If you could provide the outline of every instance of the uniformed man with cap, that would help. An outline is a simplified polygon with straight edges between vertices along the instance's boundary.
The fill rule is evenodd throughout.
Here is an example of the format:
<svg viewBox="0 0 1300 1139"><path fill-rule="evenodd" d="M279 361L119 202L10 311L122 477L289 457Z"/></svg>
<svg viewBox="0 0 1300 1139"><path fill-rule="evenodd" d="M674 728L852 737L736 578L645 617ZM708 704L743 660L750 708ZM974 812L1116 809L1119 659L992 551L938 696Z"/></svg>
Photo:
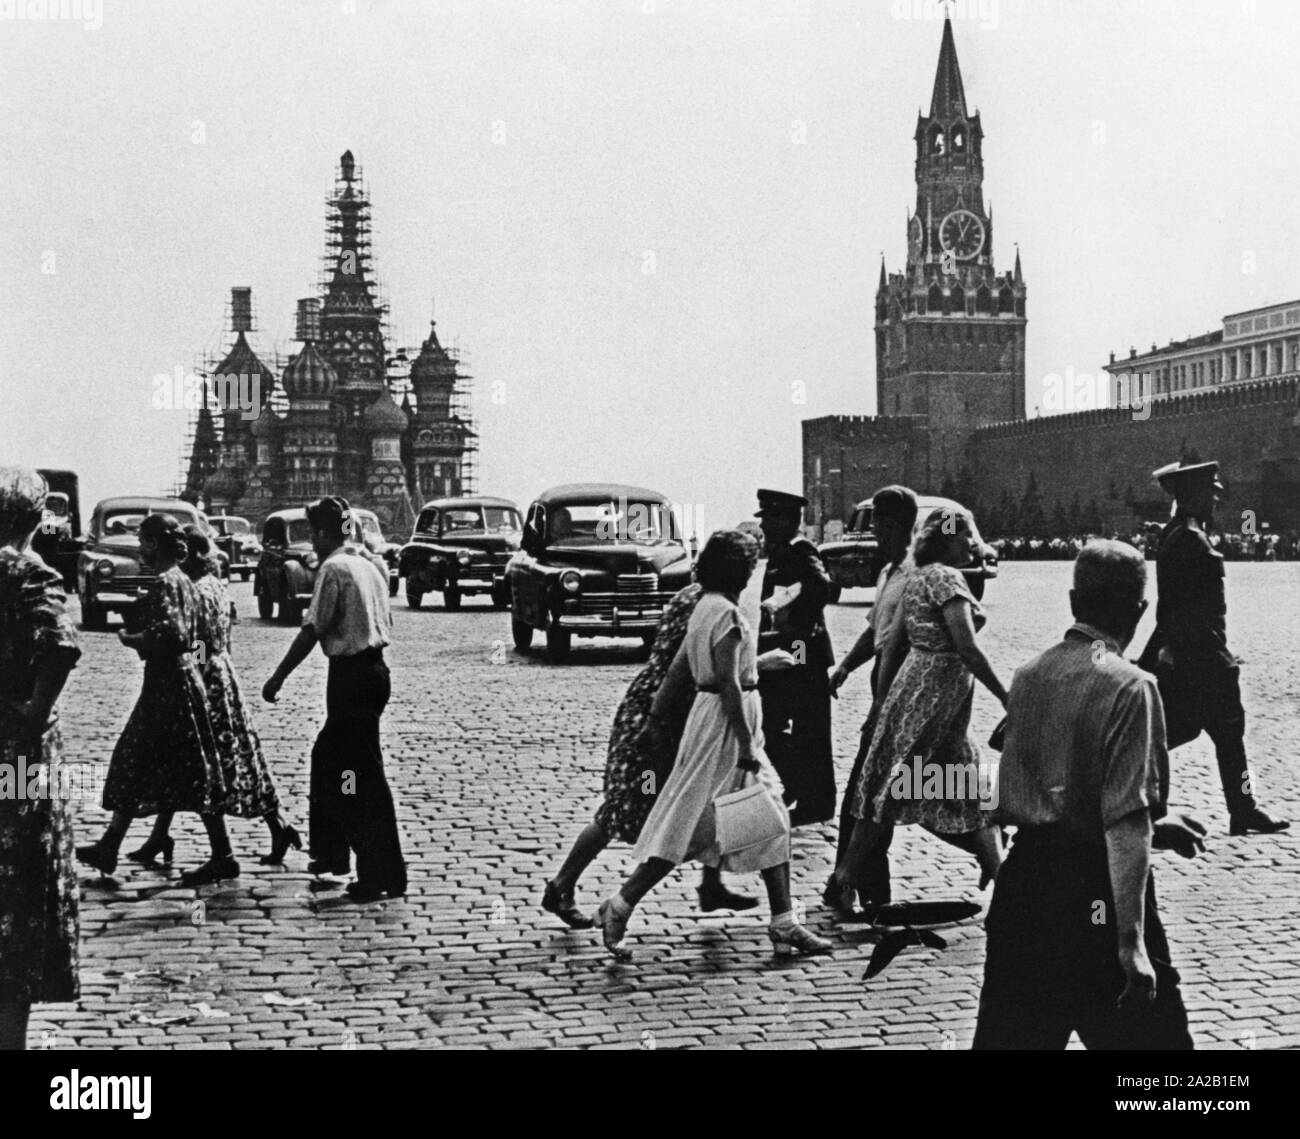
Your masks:
<svg viewBox="0 0 1300 1139"><path fill-rule="evenodd" d="M1175 463L1153 472L1158 484L1175 499L1173 515L1161 534L1156 561L1158 596L1155 631L1139 662L1157 675L1165 708L1170 749L1193 739L1204 730L1214 742L1222 786L1230 817L1230 834L1271 833L1288 828L1289 823L1273 817L1256 804L1244 743L1245 719L1239 689L1239 663L1226 646L1224 560L1206 536L1223 486L1218 477L1218 462Z"/></svg>
<svg viewBox="0 0 1300 1139"><path fill-rule="evenodd" d="M760 652L781 648L795 657L795 667L760 673L759 681L763 715L763 729L768 754L783 784L793 826L825 821L834 817L836 799L830 726L831 714L828 671L835 661L823 609L829 598L831 582L814 544L799 533L806 498L793 494L761 488L757 493L767 561L761 594Z"/></svg>

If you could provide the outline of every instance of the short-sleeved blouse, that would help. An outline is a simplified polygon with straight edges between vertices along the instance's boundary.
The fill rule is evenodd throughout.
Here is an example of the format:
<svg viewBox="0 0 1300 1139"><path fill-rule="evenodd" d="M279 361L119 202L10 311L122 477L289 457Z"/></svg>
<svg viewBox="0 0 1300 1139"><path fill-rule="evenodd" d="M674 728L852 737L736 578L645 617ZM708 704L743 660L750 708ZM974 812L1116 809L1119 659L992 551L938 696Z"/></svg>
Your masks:
<svg viewBox="0 0 1300 1139"><path fill-rule="evenodd" d="M702 595L691 617L685 641L688 662L692 676L697 686L706 689L720 687L721 678L715 673L713 649L722 639L738 630L740 634L739 673L742 687L754 687L758 681L755 644L751 628L737 605L721 593L707 592Z"/></svg>
<svg viewBox="0 0 1300 1139"><path fill-rule="evenodd" d="M933 563L910 571L903 602L903 616L910 648L933 652L954 652L955 646L943 616L943 607L957 596L971 603L973 614L979 614L981 610L959 569L940 563Z"/></svg>

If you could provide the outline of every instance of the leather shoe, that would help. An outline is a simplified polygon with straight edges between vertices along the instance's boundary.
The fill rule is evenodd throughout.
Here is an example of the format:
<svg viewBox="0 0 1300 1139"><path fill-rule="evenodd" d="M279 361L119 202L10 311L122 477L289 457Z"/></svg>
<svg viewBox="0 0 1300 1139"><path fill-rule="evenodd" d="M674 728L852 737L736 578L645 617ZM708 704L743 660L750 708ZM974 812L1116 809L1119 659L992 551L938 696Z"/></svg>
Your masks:
<svg viewBox="0 0 1300 1139"><path fill-rule="evenodd" d="M1290 827L1290 822L1276 818L1260 808L1254 807L1230 817L1229 834L1236 836L1245 835L1251 832L1267 834L1280 832Z"/></svg>
<svg viewBox="0 0 1300 1139"><path fill-rule="evenodd" d="M740 912L755 908L758 904L758 899L737 894L722 886L707 888L702 886L697 889L700 911L706 913L721 910Z"/></svg>
<svg viewBox="0 0 1300 1139"><path fill-rule="evenodd" d="M542 909L556 916L571 929L590 929L596 922L576 906L572 892L563 893L558 889L553 881L547 881L541 903Z"/></svg>
<svg viewBox="0 0 1300 1139"><path fill-rule="evenodd" d="M344 890L352 901L360 903L368 903L380 900L385 897L392 898L400 898L406 895L406 885L374 886L367 883L352 882Z"/></svg>

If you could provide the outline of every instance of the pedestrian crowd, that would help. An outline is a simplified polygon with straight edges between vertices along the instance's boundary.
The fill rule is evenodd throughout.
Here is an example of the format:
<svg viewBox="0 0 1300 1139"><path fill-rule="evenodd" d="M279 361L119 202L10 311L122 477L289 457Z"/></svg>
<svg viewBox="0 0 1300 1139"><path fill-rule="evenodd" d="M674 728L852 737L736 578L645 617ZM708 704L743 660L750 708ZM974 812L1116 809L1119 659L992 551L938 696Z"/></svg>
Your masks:
<svg viewBox="0 0 1300 1139"><path fill-rule="evenodd" d="M1157 631L1136 664L1122 656L1147 605L1145 557L1133 544L1099 538L1077 551L1070 601L1076 623L1005 685L978 642L986 617L960 571L980 554L978 533L968 512L944 506L921 518L911 489L887 486L874 497L874 524L885 561L865 630L837 665L824 618L831 583L814 545L799 533L805 499L777 491L758 491L762 543L741 530L715 532L700 551L693 582L667 606L648 659L615 712L600 803L541 895L541 908L574 930L594 927L616 961L631 959L628 932L640 901L684 861L701 863L700 910L749 910L759 902L730 888L722 874L760 873L769 906L768 938L777 954L829 955L836 943L800 923L790 869L791 829L839 819L836 863L820 897L836 920L887 922L892 897L888 851L896 827L915 825L971 855L980 890L993 885L976 1048L1063 1047L1074 1030L1089 1047L1191 1047L1191 1038L1152 887L1151 850L1198 854L1205 828L1169 811L1169 749L1208 732L1215 746L1232 834L1272 833L1288 826L1257 805L1247 762L1237 660L1227 651L1222 556L1210 538L1219 490L1216 463L1163 467L1155 476L1176 502L1157 549ZM211 856L182 880L195 887L239 876L225 816L264 819L272 846L260 861L276 865L303 840L285 820L230 657L231 609L202 534L158 513L140 526L140 558L154 572L120 644L144 660L143 688L113 751L102 799L112 818L102 837L74 854L103 875L115 872L121 843L135 818L154 817L152 834L128 859L171 862L173 814L190 810L202 818ZM347 543L349 503L329 496L306 508L320 565L304 624L261 693L269 703L318 644L329 661L325 722L312 748L307 868L316 875L358 874L346 891L356 903L403 897L409 884L379 738L391 682L383 654L391 635L387 582L370 561ZM0 466L0 761L62 762L56 702L80 652L59 576L30 551L47 488L35 471ZM0 796L0 1048L23 1047L30 1004L77 998L77 885L68 805L56 793L31 804ZM830 707L855 672L870 661L872 702L848 784L836 795ZM614 841L633 845L626 879L589 914L576 898L583 872ZM987 690L1007 714L986 747L969 730L977 687ZM996 791L984 778L1000 748ZM762 552L767 556L760 587L750 588ZM1096 921L1099 899L1115 920Z"/></svg>
<svg viewBox="0 0 1300 1139"><path fill-rule="evenodd" d="M1210 545L1227 560L1267 561L1300 560L1300 533L1292 532L1285 535L1270 530L1249 533L1215 532L1209 535ZM1000 561L1019 560L1073 560L1087 543L1105 535L1088 533L1064 537L1018 536L993 538L987 543L997 552ZM1144 554L1148 560L1154 560L1158 551L1163 526L1157 522L1124 536L1112 531L1108 540L1123 541Z"/></svg>

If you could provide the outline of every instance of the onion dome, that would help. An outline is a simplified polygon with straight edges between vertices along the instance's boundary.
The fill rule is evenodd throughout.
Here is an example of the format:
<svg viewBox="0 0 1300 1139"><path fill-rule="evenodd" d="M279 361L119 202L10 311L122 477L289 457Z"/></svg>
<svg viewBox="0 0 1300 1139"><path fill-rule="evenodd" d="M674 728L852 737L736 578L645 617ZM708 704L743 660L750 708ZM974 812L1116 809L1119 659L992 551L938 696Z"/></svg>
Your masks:
<svg viewBox="0 0 1300 1139"><path fill-rule="evenodd" d="M336 370L321 355L312 342L308 342L292 359L282 377L283 387L291 402L304 399L327 399L332 395L338 379Z"/></svg>
<svg viewBox="0 0 1300 1139"><path fill-rule="evenodd" d="M264 400L269 397L274 381L273 374L261 361L249 345L241 329L227 355L215 369L214 375L258 376Z"/></svg>
<svg viewBox="0 0 1300 1139"><path fill-rule="evenodd" d="M236 472L226 465L221 465L214 474L207 479L204 485L205 496L210 500L218 499L229 500L239 499L243 491L243 484Z"/></svg>
<svg viewBox="0 0 1300 1139"><path fill-rule="evenodd" d="M363 422L366 431L375 434L401 434L406 431L408 423L406 414L394 403L388 390L386 389L365 409Z"/></svg>
<svg viewBox="0 0 1300 1139"><path fill-rule="evenodd" d="M274 436L281 426L281 420L274 412L269 403L264 406L257 420L252 424L251 433L256 439L268 439Z"/></svg>

